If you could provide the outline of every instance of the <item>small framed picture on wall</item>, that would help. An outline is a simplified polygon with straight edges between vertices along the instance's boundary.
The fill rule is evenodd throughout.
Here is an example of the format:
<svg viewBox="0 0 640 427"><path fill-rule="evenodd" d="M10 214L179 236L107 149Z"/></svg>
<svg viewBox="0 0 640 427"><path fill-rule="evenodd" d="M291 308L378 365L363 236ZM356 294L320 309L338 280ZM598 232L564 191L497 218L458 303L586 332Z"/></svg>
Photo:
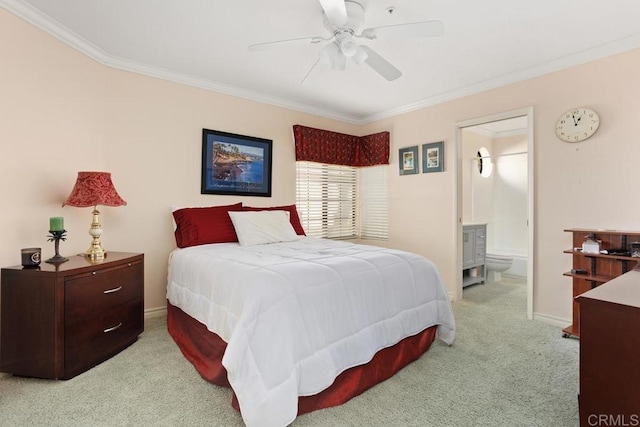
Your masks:
<svg viewBox="0 0 640 427"><path fill-rule="evenodd" d="M444 141L439 141L441 142L430 143L422 145L422 167L423 173L436 172L440 172L444 171Z"/></svg>
<svg viewBox="0 0 640 427"><path fill-rule="evenodd" d="M417 174L418 172L418 165L419 161L418 152L418 146L413 146L399 149L399 171L400 175Z"/></svg>

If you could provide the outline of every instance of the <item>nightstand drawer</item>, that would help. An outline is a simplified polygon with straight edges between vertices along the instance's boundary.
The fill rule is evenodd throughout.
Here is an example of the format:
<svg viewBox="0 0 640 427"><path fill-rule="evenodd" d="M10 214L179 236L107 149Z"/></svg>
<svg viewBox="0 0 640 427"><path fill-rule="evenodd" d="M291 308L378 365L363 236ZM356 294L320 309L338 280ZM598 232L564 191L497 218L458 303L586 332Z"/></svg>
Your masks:
<svg viewBox="0 0 640 427"><path fill-rule="evenodd" d="M102 313L96 316L73 323L67 323L65 330L65 372L67 377L74 376L77 372L81 372L105 360L135 341L137 337L143 330L143 299L138 299Z"/></svg>
<svg viewBox="0 0 640 427"><path fill-rule="evenodd" d="M96 271L91 274L65 281L65 305L67 309L65 322L69 323L86 317L96 315L99 311L107 310L143 296L143 263L134 263L130 265L124 265L113 269Z"/></svg>

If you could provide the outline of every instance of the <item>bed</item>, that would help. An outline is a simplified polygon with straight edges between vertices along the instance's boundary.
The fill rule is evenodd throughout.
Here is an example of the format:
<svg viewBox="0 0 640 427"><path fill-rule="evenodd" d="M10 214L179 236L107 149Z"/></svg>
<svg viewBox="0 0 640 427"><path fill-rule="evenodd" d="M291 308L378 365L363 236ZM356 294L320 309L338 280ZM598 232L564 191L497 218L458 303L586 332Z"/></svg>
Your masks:
<svg viewBox="0 0 640 427"><path fill-rule="evenodd" d="M205 379L217 384L231 386L234 393L234 406L239 409L247 426L287 426L298 414L319 408L340 404L393 374L427 350L436 336L449 345L455 338L455 325L451 305L437 269L429 260L412 253L378 247L304 236L295 231L293 214L286 212L294 233L267 243L247 244L245 230L235 226L238 242L201 243L177 248L170 254L167 291L169 331L185 356ZM252 240L259 234L254 225L248 229ZM279 234L269 230L270 239Z"/></svg>

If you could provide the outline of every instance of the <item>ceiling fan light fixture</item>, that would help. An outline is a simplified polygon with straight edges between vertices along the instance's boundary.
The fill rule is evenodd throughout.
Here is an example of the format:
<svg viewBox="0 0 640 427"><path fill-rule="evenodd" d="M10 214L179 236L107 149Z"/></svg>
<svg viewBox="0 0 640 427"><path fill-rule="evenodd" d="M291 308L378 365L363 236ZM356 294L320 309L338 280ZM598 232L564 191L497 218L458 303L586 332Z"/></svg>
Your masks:
<svg viewBox="0 0 640 427"><path fill-rule="evenodd" d="M340 56L340 49L337 44L337 43L333 42L325 46L319 53L320 59L324 62L328 64L332 65L336 57Z"/></svg>
<svg viewBox="0 0 640 427"><path fill-rule="evenodd" d="M357 46L357 49L355 55L353 56L353 60L358 64L360 65L364 63L368 57L368 55L361 46Z"/></svg>
<svg viewBox="0 0 640 427"><path fill-rule="evenodd" d="M371 40L377 39L376 28L367 28L369 29L365 29L359 37L362 37Z"/></svg>
<svg viewBox="0 0 640 427"><path fill-rule="evenodd" d="M343 54L348 57L353 57L357 52L359 47L352 37L346 36L340 40L340 49Z"/></svg>
<svg viewBox="0 0 640 427"><path fill-rule="evenodd" d="M336 71L344 71L346 68L346 56L343 55L339 53L336 57L334 57L331 63L331 68Z"/></svg>

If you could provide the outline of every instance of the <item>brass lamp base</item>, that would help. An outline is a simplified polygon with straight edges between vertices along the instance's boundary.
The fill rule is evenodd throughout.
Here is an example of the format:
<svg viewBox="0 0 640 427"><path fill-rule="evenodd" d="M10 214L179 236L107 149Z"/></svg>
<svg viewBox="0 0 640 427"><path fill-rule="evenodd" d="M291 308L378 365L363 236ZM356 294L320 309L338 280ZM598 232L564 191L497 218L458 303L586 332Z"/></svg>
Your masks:
<svg viewBox="0 0 640 427"><path fill-rule="evenodd" d="M83 254L85 258L92 262L99 262L104 261L104 260L107 256L107 252L103 249L100 247L96 249L92 246Z"/></svg>
<svg viewBox="0 0 640 427"><path fill-rule="evenodd" d="M107 255L106 251L102 247L100 241L100 237L103 230L100 223L99 219L100 213L97 209L95 205L92 214L93 218L89 232L93 239L91 245L88 250L84 254L85 258L89 259L92 262L99 262L104 261Z"/></svg>

